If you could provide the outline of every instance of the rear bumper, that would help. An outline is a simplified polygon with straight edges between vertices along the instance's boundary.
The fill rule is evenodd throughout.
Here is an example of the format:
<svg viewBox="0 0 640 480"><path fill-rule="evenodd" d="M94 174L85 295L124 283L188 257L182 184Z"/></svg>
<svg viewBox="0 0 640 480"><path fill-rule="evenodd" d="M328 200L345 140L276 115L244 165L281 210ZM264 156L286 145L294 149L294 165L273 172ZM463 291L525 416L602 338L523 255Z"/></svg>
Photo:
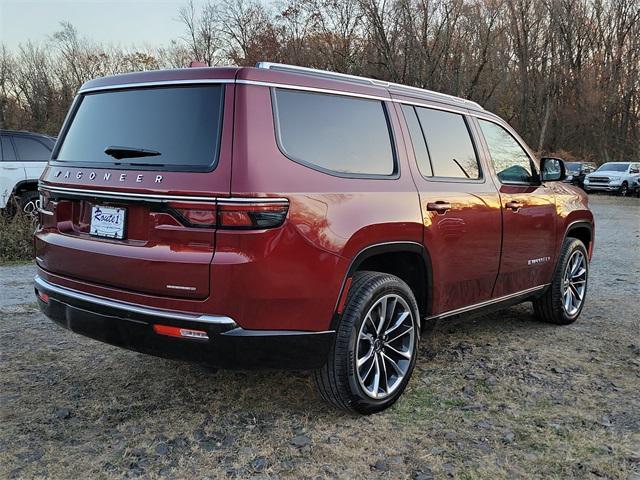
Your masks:
<svg viewBox="0 0 640 480"><path fill-rule="evenodd" d="M324 364L335 335L334 331L316 332L248 330L240 328L230 317L211 315L196 315L157 309L116 301L76 291L53 284L38 276L35 279L35 288L40 308L46 316L63 327L80 334L106 343L160 357L206 363L224 368L270 368L311 369L318 368ZM205 338L178 338L157 334L154 330L154 324L206 332Z"/></svg>

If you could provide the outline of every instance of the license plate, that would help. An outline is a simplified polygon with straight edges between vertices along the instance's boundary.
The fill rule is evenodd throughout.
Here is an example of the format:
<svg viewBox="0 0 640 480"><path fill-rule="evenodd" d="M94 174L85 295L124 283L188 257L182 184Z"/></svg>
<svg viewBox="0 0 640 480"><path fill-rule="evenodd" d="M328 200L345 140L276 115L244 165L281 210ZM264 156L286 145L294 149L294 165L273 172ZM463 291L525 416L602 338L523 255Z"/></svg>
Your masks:
<svg viewBox="0 0 640 480"><path fill-rule="evenodd" d="M126 209L122 208L93 205L90 226L90 234L96 236L120 239L124 238L125 223L126 217Z"/></svg>

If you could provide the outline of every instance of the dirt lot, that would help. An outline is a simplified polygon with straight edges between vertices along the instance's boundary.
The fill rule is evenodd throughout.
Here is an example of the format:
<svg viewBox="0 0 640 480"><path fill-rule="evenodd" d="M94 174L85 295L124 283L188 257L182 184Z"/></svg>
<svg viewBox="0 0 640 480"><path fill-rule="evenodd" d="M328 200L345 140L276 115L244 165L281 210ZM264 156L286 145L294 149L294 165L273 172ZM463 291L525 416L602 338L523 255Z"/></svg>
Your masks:
<svg viewBox="0 0 640 480"><path fill-rule="evenodd" d="M408 389L398 404L385 413L365 418L338 413L318 399L307 374L286 372L212 372L200 366L162 360L110 347L61 330L36 311L31 299L32 266L0 267L0 478L105 478L109 477L178 478L448 478L640 478L640 260L640 200L592 196L592 206L597 218L597 242L587 305L578 323L565 328L536 323L530 305L522 305L491 316L439 324L431 340L422 342L422 353Z"/></svg>

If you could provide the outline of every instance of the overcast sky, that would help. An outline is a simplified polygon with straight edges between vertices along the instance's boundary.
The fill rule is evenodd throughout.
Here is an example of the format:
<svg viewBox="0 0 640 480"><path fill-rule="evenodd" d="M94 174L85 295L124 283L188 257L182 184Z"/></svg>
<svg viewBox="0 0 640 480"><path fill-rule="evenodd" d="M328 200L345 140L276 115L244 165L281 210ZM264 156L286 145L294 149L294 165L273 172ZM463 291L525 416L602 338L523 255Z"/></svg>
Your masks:
<svg viewBox="0 0 640 480"><path fill-rule="evenodd" d="M188 0L0 0L0 41L12 49L29 40L42 41L59 29L59 21L69 21L75 26L81 37L86 37L101 43L109 43L126 47L133 45L164 45L182 34L182 25L176 20L179 7L186 4ZM197 5L203 0L196 0Z"/></svg>

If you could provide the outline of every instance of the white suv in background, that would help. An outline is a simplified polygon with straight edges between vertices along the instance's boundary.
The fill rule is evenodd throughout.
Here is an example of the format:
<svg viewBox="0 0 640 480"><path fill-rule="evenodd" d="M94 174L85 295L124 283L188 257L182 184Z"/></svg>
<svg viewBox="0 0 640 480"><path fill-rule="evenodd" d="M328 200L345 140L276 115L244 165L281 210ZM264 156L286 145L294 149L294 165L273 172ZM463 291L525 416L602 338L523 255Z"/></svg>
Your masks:
<svg viewBox="0 0 640 480"><path fill-rule="evenodd" d="M0 130L0 209L12 212L16 205L24 212L30 215L36 215L39 204L38 183L39 178L47 164L55 143L55 138L40 134L22 131Z"/></svg>
<svg viewBox="0 0 640 480"><path fill-rule="evenodd" d="M585 191L603 191L616 192L623 196L625 196L635 189L640 177L640 162L607 162L601 166L595 171L586 176L584 182L584 187Z"/></svg>

